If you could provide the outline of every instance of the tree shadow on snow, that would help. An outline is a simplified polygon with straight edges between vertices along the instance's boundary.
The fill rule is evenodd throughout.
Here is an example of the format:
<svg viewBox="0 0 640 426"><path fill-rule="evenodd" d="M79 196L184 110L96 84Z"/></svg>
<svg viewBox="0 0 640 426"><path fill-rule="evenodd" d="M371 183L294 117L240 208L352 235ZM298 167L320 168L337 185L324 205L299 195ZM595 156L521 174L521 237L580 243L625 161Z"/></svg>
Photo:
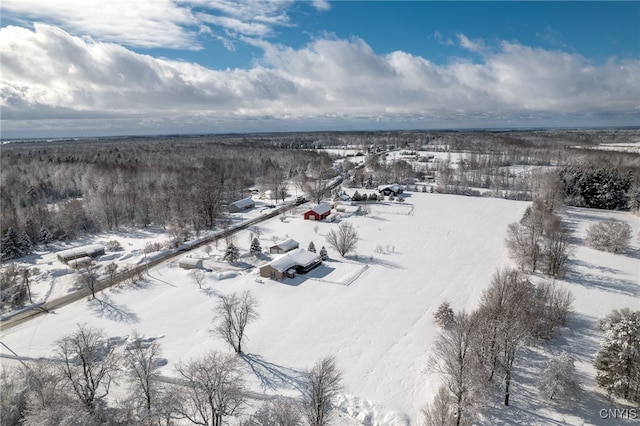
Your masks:
<svg viewBox="0 0 640 426"><path fill-rule="evenodd" d="M89 303L92 310L99 316L115 321L130 324L139 322L138 315L134 312L130 311L126 306L116 304L114 301L104 294L99 298L92 299Z"/></svg>
<svg viewBox="0 0 640 426"><path fill-rule="evenodd" d="M260 382L263 389L276 390L283 388L301 390L304 382L304 373L287 367L282 366L266 361L262 356L254 354L247 354L241 353L240 356L249 366Z"/></svg>
<svg viewBox="0 0 640 426"><path fill-rule="evenodd" d="M640 287L637 282L624 278L620 278L625 274L617 269L594 265L577 259L572 259L568 261L569 267L567 272L564 277L566 281L586 287L598 289L611 292L623 294L636 297L640 296ZM578 273L576 267L584 269Z"/></svg>

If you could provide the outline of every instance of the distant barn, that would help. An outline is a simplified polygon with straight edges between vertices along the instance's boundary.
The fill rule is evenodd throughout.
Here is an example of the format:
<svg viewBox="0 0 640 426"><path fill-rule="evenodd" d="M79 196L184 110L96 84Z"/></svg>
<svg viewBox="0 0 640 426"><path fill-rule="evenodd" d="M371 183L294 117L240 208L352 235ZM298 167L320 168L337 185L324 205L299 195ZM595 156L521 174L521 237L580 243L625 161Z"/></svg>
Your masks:
<svg viewBox="0 0 640 426"><path fill-rule="evenodd" d="M319 204L313 208L307 211L303 215L305 220L321 220L327 217L331 212L331 206L328 204L322 203L324 204Z"/></svg>
<svg viewBox="0 0 640 426"><path fill-rule="evenodd" d="M72 267L79 267L78 263L86 263L86 259L82 262L78 262L70 263L70 262L78 259L85 258L91 259L105 254L105 246L101 245L90 245L64 250L56 253L58 260L63 263L67 264Z"/></svg>

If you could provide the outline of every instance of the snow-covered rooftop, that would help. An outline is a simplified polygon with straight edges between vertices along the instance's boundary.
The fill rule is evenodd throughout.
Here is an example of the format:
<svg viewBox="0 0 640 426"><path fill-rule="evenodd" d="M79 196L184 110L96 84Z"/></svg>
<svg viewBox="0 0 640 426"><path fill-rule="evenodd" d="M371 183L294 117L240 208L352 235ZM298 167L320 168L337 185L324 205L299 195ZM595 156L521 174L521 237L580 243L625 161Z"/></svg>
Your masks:
<svg viewBox="0 0 640 426"><path fill-rule="evenodd" d="M315 263L320 259L319 255L301 248L298 248L282 255L268 264L274 269L280 272L283 272L296 266L306 267Z"/></svg>
<svg viewBox="0 0 640 426"><path fill-rule="evenodd" d="M287 239L281 241L273 245L272 247L278 247L284 251L288 251L293 249L299 246L298 242L291 238L287 238Z"/></svg>
<svg viewBox="0 0 640 426"><path fill-rule="evenodd" d="M322 215L328 212L330 212L331 208L331 205L325 203L319 204L310 210L320 215Z"/></svg>
<svg viewBox="0 0 640 426"><path fill-rule="evenodd" d="M83 255L88 256L93 256L97 254L105 251L105 246L96 244L97 245L90 245L68 249L56 253L59 258L63 258L76 257Z"/></svg>
<svg viewBox="0 0 640 426"><path fill-rule="evenodd" d="M236 201L231 204L239 208L243 208L251 206L255 204L254 200L250 197Z"/></svg>

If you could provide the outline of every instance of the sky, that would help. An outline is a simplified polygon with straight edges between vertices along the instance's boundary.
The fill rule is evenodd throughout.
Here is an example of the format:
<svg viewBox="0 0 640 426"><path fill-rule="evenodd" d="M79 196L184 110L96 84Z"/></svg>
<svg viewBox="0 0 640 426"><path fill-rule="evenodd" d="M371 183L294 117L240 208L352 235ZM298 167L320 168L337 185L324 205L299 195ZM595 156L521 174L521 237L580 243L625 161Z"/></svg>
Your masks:
<svg viewBox="0 0 640 426"><path fill-rule="evenodd" d="M0 4L1 21L0 36L1 69L0 104L2 138L62 137L340 130L640 126L640 2L549 2L324 1L176 0L3 0Z"/></svg>

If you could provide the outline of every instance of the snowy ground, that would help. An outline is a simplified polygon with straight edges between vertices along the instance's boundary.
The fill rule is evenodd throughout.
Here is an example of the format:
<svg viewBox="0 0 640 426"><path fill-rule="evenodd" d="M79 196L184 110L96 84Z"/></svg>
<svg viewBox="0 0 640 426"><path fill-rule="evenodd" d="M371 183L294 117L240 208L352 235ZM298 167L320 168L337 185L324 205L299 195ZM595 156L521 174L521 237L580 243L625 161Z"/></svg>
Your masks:
<svg viewBox="0 0 640 426"><path fill-rule="evenodd" d="M214 246L210 256L199 250L189 255L204 258L204 267L211 270L201 290L191 275L173 262L152 269L146 280L135 288L123 286L101 293L96 301L81 301L1 333L0 341L23 357L50 356L54 341L73 331L78 322L104 328L110 337L130 335L134 329L147 336L159 336L168 363L161 373L173 376L176 362L214 349L229 351L225 343L211 334L214 307L218 295L251 290L260 303L260 319L248 327L249 340L245 346L246 370L253 392L296 396L301 373L323 356L334 355L344 374L344 393L339 399L343 424L384 425L418 425L422 406L430 402L438 386L438 379L424 373L432 344L438 331L432 320L433 311L446 298L455 309L474 309L495 268L509 264L504 242L507 224L519 219L528 203L497 199L408 192L405 203L371 204L369 215L349 218L361 234L356 255L343 260L328 247L331 259L307 275L279 282L258 278L257 261L245 256L233 267L219 260L225 243ZM541 364L550 348L527 349L515 380L512 406L507 410L499 406L489 407L485 424L547 424L551 423L598 424L597 409L608 401L595 387L592 363L600 339L592 326L613 308L640 308L640 248L634 237L640 229L637 218L629 214L570 208L565 216L576 230L576 249L571 272L563 282L574 293L576 314L569 329L553 342L552 350L566 350L574 354L586 390L584 400L566 410L539 400L532 387L533 366ZM257 229L263 250L279 238L294 237L304 249L312 240L318 250L325 244L325 234L337 224L302 221L302 207L282 220L276 218L262 224ZM609 255L583 247L584 228L591 220L613 217L629 222L634 228L633 248L624 255ZM243 252L248 252L253 229L236 234L236 243ZM118 236L125 247L134 248L134 239ZM9 352L2 346L2 356Z"/></svg>

